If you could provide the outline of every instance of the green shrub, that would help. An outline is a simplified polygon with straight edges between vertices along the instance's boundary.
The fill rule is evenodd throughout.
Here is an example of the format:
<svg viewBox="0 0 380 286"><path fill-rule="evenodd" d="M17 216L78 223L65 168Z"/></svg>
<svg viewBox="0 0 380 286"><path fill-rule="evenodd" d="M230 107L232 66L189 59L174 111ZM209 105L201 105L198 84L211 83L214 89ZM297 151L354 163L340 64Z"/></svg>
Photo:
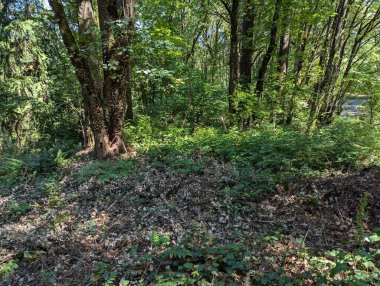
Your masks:
<svg viewBox="0 0 380 286"><path fill-rule="evenodd" d="M161 259L171 262L172 267L155 277L155 285L208 285L212 283L211 285L233 285L235 284L224 284L223 280L217 277L229 277L231 283L235 277L248 271L248 263L252 254L244 244L232 243L224 245L207 246L201 246L186 242L187 243L167 248L161 255Z"/></svg>
<svg viewBox="0 0 380 286"><path fill-rule="evenodd" d="M0 260L0 278L4 277L5 278L8 276L18 268L18 265L19 261L17 260L11 260L8 262L6 262L1 259ZM3 284L7 285L6 283Z"/></svg>
<svg viewBox="0 0 380 286"><path fill-rule="evenodd" d="M32 207L30 203L25 201L22 201L10 200L8 203L6 211L7 215L12 219L17 219L22 216L24 215L31 210Z"/></svg>
<svg viewBox="0 0 380 286"><path fill-rule="evenodd" d="M378 163L380 156L380 133L379 128L358 120L339 120L331 126L321 128L309 136L303 131L285 127L275 129L270 125L257 129L244 132L237 129L232 129L227 133L222 130L213 128L197 128L192 135L187 129L167 128L168 132L153 132L147 142L141 141L138 146L139 152L147 158L154 167L168 167L177 172L203 174L206 163L211 159L230 163L237 168L240 177L237 179L240 183L233 188L237 195L254 195L272 190L276 184L290 182L302 176L318 176L323 174L327 171L358 169Z"/></svg>
<svg viewBox="0 0 380 286"><path fill-rule="evenodd" d="M24 162L21 160L14 158L6 158L0 161L0 182L1 180L0 186L2 185L16 183L19 181L21 174L22 176L22 171L24 167Z"/></svg>
<svg viewBox="0 0 380 286"><path fill-rule="evenodd" d="M25 164L25 171L30 174L34 172L38 174L50 173L54 170L58 168L66 165L70 162L69 157L75 154L76 148L72 146L58 146L50 149L46 149L41 151L23 155L22 158Z"/></svg>
<svg viewBox="0 0 380 286"><path fill-rule="evenodd" d="M185 133L180 136L173 136L169 134L157 136L154 141L140 147L149 157L160 159L178 154L184 157L197 154L225 161L235 162L242 166L252 167L259 170L264 170L268 169L272 172L290 172L296 170L315 170L356 168L375 163L378 161L380 153L380 142L379 137L380 133L378 128L360 121L342 120L329 127L322 128L309 136L301 131L284 128L274 129L268 126L261 129L245 132L233 129L226 133L217 129L198 129L191 136Z"/></svg>

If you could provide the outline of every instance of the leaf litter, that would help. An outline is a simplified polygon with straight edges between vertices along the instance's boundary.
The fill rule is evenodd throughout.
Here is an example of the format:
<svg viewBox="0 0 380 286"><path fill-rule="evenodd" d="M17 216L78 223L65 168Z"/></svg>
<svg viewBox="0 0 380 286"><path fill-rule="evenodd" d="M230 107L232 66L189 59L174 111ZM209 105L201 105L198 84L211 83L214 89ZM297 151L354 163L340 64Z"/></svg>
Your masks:
<svg viewBox="0 0 380 286"><path fill-rule="evenodd" d="M144 279L149 282L165 263L159 260L162 249L152 244L152 233L168 237L170 246L179 245L189 238L200 241L205 237L210 241L222 244L240 242L252 247L256 246L251 267L258 271L268 271L263 265L268 263L275 267L283 267L290 273L311 267L301 260L296 260L290 253L302 245L314 252L335 248L348 249L355 248L355 218L361 197L368 195L368 218L364 223L365 232L380 227L380 168L374 167L356 173L333 175L323 178L310 178L288 186L278 186L275 193L258 196L248 199L231 196L226 190L239 183L238 171L231 172L233 166L211 159L205 166L202 173L179 173L165 166L156 167L148 165L131 175L109 182L101 182L93 178L84 182L77 179L76 173L87 162L71 166L61 172L58 192L41 192L31 182L6 191L0 197L0 268L11 261L18 260L17 270L2 278L4 285L92 285L100 264L104 263L120 276L130 270L136 281ZM280 234L280 240L274 243L261 244L263 237L271 234ZM24 209L18 204L19 212L11 212L10 204L25 200L31 208ZM283 258L275 261L271 257Z"/></svg>

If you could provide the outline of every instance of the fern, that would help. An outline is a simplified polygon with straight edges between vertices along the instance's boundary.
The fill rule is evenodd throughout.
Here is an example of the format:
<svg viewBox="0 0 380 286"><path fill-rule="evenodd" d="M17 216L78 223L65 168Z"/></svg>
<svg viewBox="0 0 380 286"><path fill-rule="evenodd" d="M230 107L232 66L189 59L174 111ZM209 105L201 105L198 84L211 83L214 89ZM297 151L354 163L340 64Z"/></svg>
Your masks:
<svg viewBox="0 0 380 286"><path fill-rule="evenodd" d="M20 176L25 163L21 160L13 158L6 158L1 162L0 167L0 178L4 177L5 178L9 180L13 180Z"/></svg>

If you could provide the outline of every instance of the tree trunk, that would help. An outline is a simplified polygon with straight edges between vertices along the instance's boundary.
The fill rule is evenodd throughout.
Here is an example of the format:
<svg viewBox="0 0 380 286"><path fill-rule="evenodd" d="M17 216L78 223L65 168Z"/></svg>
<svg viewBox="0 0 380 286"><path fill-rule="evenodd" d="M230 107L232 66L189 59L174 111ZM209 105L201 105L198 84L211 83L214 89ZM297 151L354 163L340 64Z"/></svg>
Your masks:
<svg viewBox="0 0 380 286"><path fill-rule="evenodd" d="M83 111L80 115L80 122L82 130L83 142L84 146L88 149L93 149L95 145L94 136L90 126L89 112L89 108L88 108L83 105L82 109Z"/></svg>
<svg viewBox="0 0 380 286"><path fill-rule="evenodd" d="M362 43L366 37L377 25L380 14L380 8L376 9L372 16L368 18L368 11L371 7L373 3L360 3L364 6L358 6L351 17L347 17L350 10L350 6L352 0L347 3L341 3L341 14L344 15L341 26L342 34L347 36L340 36L337 46L337 50L339 51L339 56L336 56L330 81L329 82L330 86L327 93L325 95L323 104L321 107L318 117L322 123L327 124L331 123L333 121L333 117L337 110L341 109L347 92L352 81L347 79L356 57L359 51L363 46ZM339 73L342 67L344 57L346 53L347 45L349 44L351 36L355 34L356 21L360 23L357 29L349 55L345 65L346 65L338 87L337 89L336 85ZM350 23L346 29L345 25L346 19L351 19ZM361 11L363 12L363 16L359 21L357 19Z"/></svg>
<svg viewBox="0 0 380 286"><path fill-rule="evenodd" d="M232 114L236 113L234 105L234 100L236 96L237 87L238 79L239 63L238 44L239 40L238 39L238 20L239 0L233 0L232 7L232 11L230 16L231 24L231 39L230 44L231 42L230 51L230 66L229 89L229 113Z"/></svg>
<svg viewBox="0 0 380 286"><path fill-rule="evenodd" d="M314 117L313 121L317 120L322 123L329 124L331 121L332 116L330 116L330 112L328 107L326 107L330 105L331 96L334 92L335 84L338 78L337 73L339 69L340 54L338 53L340 45L342 47L342 32L344 28L345 22L347 15L348 4L348 0L340 0L338 3L335 16L332 23L332 28L330 36L330 44L328 52L328 56L326 65L324 67L324 72L322 77L320 80L320 84L318 87L318 96L321 100L320 106L314 106L313 109Z"/></svg>
<svg viewBox="0 0 380 286"><path fill-rule="evenodd" d="M126 90L126 102L127 106L126 115L126 120L129 121L133 121L134 117L133 106L132 89L131 72L131 66L130 62L129 62L126 68L126 72L125 74L127 83Z"/></svg>
<svg viewBox="0 0 380 286"><path fill-rule="evenodd" d="M228 102L228 111L230 115L236 113L236 110L234 106L234 100L236 96L239 72L239 55L238 46L239 42L238 35L239 10L240 0L233 0L230 6L226 0L220 0L225 7L228 12L230 20L230 43L229 66L229 79Z"/></svg>
<svg viewBox="0 0 380 286"><path fill-rule="evenodd" d="M252 67L253 45L253 32L255 15L254 8L253 4L248 3L246 9L243 20L242 25L242 39L240 63L240 83L243 91L248 91L252 82Z"/></svg>
<svg viewBox="0 0 380 286"><path fill-rule="evenodd" d="M280 38L280 43L278 57L278 70L277 70L279 74L278 79L277 91L283 113L281 117L281 123L284 123L285 119L285 115L286 103L284 88L284 81L288 72L289 63L290 41L290 35L286 30L285 32Z"/></svg>
<svg viewBox="0 0 380 286"><path fill-rule="evenodd" d="M326 59L327 59L326 55L328 48L330 37L332 18L330 17L326 25L326 30L325 37L322 49L318 52L320 53L318 66L321 70L321 74L318 78L314 85L313 90L312 97L309 102L310 110L309 121L307 129L307 132L314 128L315 123L316 125L316 120L321 93L323 86L323 70L326 64Z"/></svg>
<svg viewBox="0 0 380 286"><path fill-rule="evenodd" d="M112 142L116 138L122 139L125 118L127 113L129 119L133 120L131 93L130 54L129 47L132 39L132 35L134 28L136 0L126 0L122 1L115 6L113 6L114 1L110 0L98 0L99 17L100 23L100 28L102 32L103 54L103 64L107 67L104 72L104 80L105 82L103 91L105 99L107 100L109 109L109 135Z"/></svg>
<svg viewBox="0 0 380 286"><path fill-rule="evenodd" d="M252 68L253 64L252 60L253 52L253 32L255 17L255 8L253 4L246 0L244 7L245 12L243 18L241 30L241 52L239 68L239 81L241 88L243 92L249 92L251 87L252 81ZM238 107L238 118L239 124L243 124L244 127L248 127L250 123L250 119L242 115L242 112L246 110L245 104L247 103L240 100L237 105Z"/></svg>
<svg viewBox="0 0 380 286"><path fill-rule="evenodd" d="M285 124L289 125L292 123L293 119L295 106L296 96L300 91L300 86L302 82L301 73L302 72L305 60L304 55L308 41L309 34L312 27L312 25L307 26L305 25L303 30L301 30L298 36L298 43L297 47L296 58L294 66L294 79L295 91L291 95L289 106L286 117L286 121Z"/></svg>
<svg viewBox="0 0 380 286"><path fill-rule="evenodd" d="M101 76L96 54L85 54L81 52L92 42L97 40L91 30L96 29L91 0L78 0L78 15L81 50L75 39L68 23L61 0L49 0L58 23L61 34L82 89L83 100L86 112L89 116L91 129L93 133L95 142L94 151L95 157L99 159L113 158L127 151L123 138L123 132L124 122L127 111L127 103L130 102L128 117L131 117L130 66L130 57L128 49L131 41L135 18L135 0L126 0L115 3L110 0L99 0L98 4L100 28L102 32L103 53L103 64L106 68ZM108 104L104 105L103 97Z"/></svg>
<svg viewBox="0 0 380 286"><path fill-rule="evenodd" d="M271 28L269 43L268 47L265 53L260 66L257 78L256 89L256 96L261 97L264 90L264 83L266 74L269 64L274 52L276 45L276 41L279 21L281 8L282 4L282 0L276 0L275 9L273 18Z"/></svg>

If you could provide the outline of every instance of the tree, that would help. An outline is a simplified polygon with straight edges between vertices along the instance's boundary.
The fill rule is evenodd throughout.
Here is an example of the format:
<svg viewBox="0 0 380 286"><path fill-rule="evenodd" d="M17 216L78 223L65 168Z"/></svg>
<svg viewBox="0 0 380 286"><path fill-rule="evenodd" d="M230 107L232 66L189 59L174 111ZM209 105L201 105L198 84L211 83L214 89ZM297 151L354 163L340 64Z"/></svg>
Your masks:
<svg viewBox="0 0 380 286"><path fill-rule="evenodd" d="M284 112L286 109L286 103L284 86L286 82L286 78L288 73L289 67L289 57L291 45L290 46L291 38L289 27L289 21L290 15L289 6L285 5L283 14L282 25L282 30L280 36L278 52L278 65L277 69L278 75L278 82L276 88L282 112L280 122L283 123L285 122L285 116Z"/></svg>
<svg viewBox="0 0 380 286"><path fill-rule="evenodd" d="M333 120L333 116L342 109L347 93L351 87L352 81L348 79L350 73L353 67L365 59L377 44L373 40L376 34L376 30L380 25L380 8L376 1L339 0L332 3L335 5L335 13L329 17L325 30L325 39L322 47L319 52L320 53L319 66L320 73L315 84L310 106L310 115L309 130L317 123L330 124Z"/></svg>
<svg viewBox="0 0 380 286"><path fill-rule="evenodd" d="M252 82L252 66L253 44L254 46L253 39L253 31L255 19L255 5L250 0L245 3L245 10L243 18L241 31L242 37L241 44L242 42L240 61L240 83L242 87L243 91L248 91Z"/></svg>
<svg viewBox="0 0 380 286"><path fill-rule="evenodd" d="M77 41L71 28L61 0L49 0L59 27L60 32L81 86L85 111L89 115L90 127L94 136L94 149L95 157L99 159L113 158L128 151L123 139L123 129L126 116L132 119L130 67L130 47L135 20L136 0L115 1L111 0L98 0L98 16L101 38L96 35L97 27L93 4L90 0L78 0L77 4L78 12L78 18L81 40ZM90 48L100 42L102 49L100 57Z"/></svg>
<svg viewBox="0 0 380 286"><path fill-rule="evenodd" d="M276 47L276 41L278 32L280 15L282 4L282 0L276 0L272 22L270 31L270 35L269 44L261 62L260 67L258 73L256 87L256 92L258 97L261 97L264 90L265 77L269 66L270 61L272 57Z"/></svg>
<svg viewBox="0 0 380 286"><path fill-rule="evenodd" d="M139 23L134 28L136 0L50 0L54 15L42 0L2 0L0 6L0 122L2 128L0 140L18 148L30 145L44 147L50 144L62 144L66 139L76 145L82 136L86 146L94 147L97 158L113 157L127 151L123 140L124 120L133 118L133 109L137 116L134 122L161 127L172 124L193 130L199 126L212 126L225 128L225 113L228 108L230 123L247 129L256 118L256 124L305 124L310 129L321 124L330 124L340 113L346 99L364 93L365 87L358 88L358 82L369 82L369 71L366 66L378 52L379 41L380 9L378 1L348 0L275 0L271 1L243 0L155 1L139 0ZM132 110L131 86L133 91L135 106ZM132 50L138 51L130 62ZM369 96L377 85L365 94ZM376 119L375 108L371 112ZM52 19L58 20L58 27Z"/></svg>
<svg viewBox="0 0 380 286"><path fill-rule="evenodd" d="M229 64L230 68L229 73L229 79L228 102L228 110L230 114L234 114L236 111L234 105L234 99L236 95L238 81L239 71L239 51L238 47L239 43L238 31L239 17L239 10L240 0L232 0L230 4L224 0L220 0L226 9L228 13L230 20L230 47Z"/></svg>
<svg viewBox="0 0 380 286"><path fill-rule="evenodd" d="M80 125L80 114L79 87L72 68L61 41L58 40L55 27L48 18L41 2L33 2L26 0L7 0L0 3L0 123L1 127L0 134L0 141L10 145L15 150L21 151L32 146L52 144L65 140L78 142L81 135Z"/></svg>

